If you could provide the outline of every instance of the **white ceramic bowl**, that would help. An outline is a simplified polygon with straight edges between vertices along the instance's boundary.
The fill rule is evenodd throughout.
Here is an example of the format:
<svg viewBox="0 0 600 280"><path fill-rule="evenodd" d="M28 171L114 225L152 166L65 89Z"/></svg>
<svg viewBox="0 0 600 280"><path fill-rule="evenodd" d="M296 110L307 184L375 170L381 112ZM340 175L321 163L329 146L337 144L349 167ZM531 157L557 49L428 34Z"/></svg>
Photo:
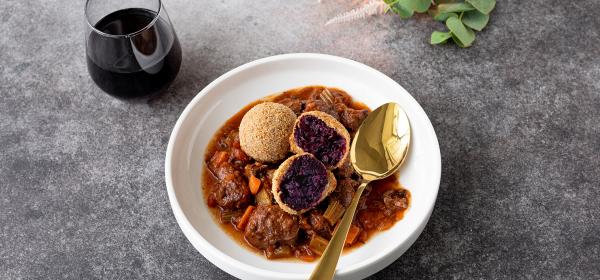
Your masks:
<svg viewBox="0 0 600 280"><path fill-rule="evenodd" d="M169 199L176 219L184 234L192 244L204 257L223 270L236 277L244 279L306 279L316 264L297 261L272 261L241 246L224 232L211 216L201 190L201 180L205 148L211 137L223 123L248 103L271 94L298 87L312 85L322 85L344 89L355 99L364 103L373 109L386 102L397 102L404 108L411 122L412 136L408 157L400 170L400 183L411 192L411 204L403 219L388 230L371 237L366 244L342 256L338 264L336 279L358 279L366 277L386 267L403 254L413 243L421 233L429 218L436 200L441 173L441 158L437 139L433 128L424 111L408 92L397 83L380 72L360 63L339 57L317 54L287 54L256 60L229 71L205 87L188 105L179 118L172 132L167 149L165 164L165 176Z"/></svg>

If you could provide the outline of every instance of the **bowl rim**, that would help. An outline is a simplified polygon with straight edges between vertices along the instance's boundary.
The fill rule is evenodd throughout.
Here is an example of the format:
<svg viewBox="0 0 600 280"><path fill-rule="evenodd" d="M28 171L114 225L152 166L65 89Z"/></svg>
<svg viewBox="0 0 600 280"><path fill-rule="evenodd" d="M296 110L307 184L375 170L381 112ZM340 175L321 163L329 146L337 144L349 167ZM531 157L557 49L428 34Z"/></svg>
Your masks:
<svg viewBox="0 0 600 280"><path fill-rule="evenodd" d="M270 278L283 279L297 279L305 274L276 272L251 266L227 255L215 247L196 231L184 213L176 197L172 177L172 165L175 141L182 125L196 104L201 101L204 96L220 83L241 72L259 65L290 59L317 59L346 64L374 73L381 78L392 82L407 92L407 98L418 106L425 113L419 103L399 84L388 76L373 68L362 63L349 59L331 55L312 53L290 53L266 57L243 64L223 74L203 88L186 106L180 115L170 135L165 157L165 180L169 202L178 225L194 248L213 264L231 275L242 278L250 276L256 276L261 277L266 275ZM441 176L441 156L438 139L432 124L427 115L423 114L426 121L426 127L421 127L430 133L436 150L432 151L439 160L431 166L436 184L432 196L434 200L430 204L424 219L422 219L405 243L405 247L400 243L385 254L377 257L369 257L350 267L335 273L339 276L365 277L382 269L392 263L408 249L418 238L428 221L437 199ZM375 268L370 271L364 271L370 267ZM391 255L398 255L390 259Z"/></svg>

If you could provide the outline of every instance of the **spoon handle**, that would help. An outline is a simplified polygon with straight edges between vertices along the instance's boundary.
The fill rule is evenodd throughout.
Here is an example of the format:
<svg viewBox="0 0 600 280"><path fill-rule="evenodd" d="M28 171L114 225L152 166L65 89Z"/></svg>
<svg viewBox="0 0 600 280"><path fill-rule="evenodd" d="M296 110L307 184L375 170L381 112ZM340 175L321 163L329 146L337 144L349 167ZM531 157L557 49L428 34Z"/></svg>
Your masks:
<svg viewBox="0 0 600 280"><path fill-rule="evenodd" d="M358 203L363 191L369 182L364 180L357 189L357 190L350 204L346 210L345 213L327 246L317 265L313 271L310 277L311 280L326 280L333 279L335 272L338 260L342 252L348 232L354 216Z"/></svg>

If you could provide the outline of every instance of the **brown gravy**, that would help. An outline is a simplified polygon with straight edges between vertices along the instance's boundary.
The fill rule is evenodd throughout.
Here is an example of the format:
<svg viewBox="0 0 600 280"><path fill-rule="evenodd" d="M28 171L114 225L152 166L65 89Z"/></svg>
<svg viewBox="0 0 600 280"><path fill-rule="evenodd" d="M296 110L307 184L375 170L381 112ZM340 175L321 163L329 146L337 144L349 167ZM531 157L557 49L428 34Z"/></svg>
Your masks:
<svg viewBox="0 0 600 280"><path fill-rule="evenodd" d="M393 226L395 222L402 219L406 210L408 207L395 211L392 215L384 215L382 210L383 200L383 195L386 191L393 190L404 190L409 205L410 203L410 193L399 185L397 173L388 178L370 183L371 190L366 196L365 207L356 211L355 220L359 219L363 223L367 225L375 225L368 228L364 227L356 242L351 245L347 245L344 249L344 253L367 242L369 237L381 231L388 229ZM219 151L218 142L223 138L233 131L237 131L242 118L248 110L257 104L265 101L280 102L291 97L303 100L308 100L324 88L320 86L309 86L290 90L258 100L247 105L234 115L216 132L208 146L205 153L205 159L207 163L211 159L212 155ZM222 223L220 218L221 210L219 207L209 207L215 222L220 225L224 231L242 246L252 251L263 254L262 250L256 249L245 240L243 231L239 231L232 223ZM211 189L208 186L215 184L217 180L206 166L203 171L203 180L201 183L205 198L209 197ZM332 88L328 88L332 93L336 93L347 99L348 107L355 109L365 109L370 110L365 104L355 101L343 90ZM286 260L297 258L306 261L311 261L317 258L317 254L298 256L296 253L296 257L292 256Z"/></svg>

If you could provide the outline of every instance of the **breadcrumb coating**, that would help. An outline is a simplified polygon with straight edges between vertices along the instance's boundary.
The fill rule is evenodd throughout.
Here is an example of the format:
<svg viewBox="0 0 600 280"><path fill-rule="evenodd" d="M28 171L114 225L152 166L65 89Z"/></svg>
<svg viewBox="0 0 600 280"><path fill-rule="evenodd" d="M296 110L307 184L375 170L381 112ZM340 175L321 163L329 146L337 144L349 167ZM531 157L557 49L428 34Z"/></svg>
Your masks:
<svg viewBox="0 0 600 280"><path fill-rule="evenodd" d="M311 205L313 205L303 209L293 209L293 205L286 204L283 200L282 184L284 180L286 173L291 172L302 172L302 171L290 169L294 162L299 159L309 157L324 168L326 167L312 155L307 153L295 155L285 160L274 173L272 181L272 192L275 199L280 208L286 212L294 215L298 215L306 212L313 208L325 199L337 186L337 181L332 171L326 170L327 184L320 193L310 194L318 196L312 198ZM304 185L299 186L306 189L298 191L308 192L310 186ZM295 176L300 174L291 174Z"/></svg>
<svg viewBox="0 0 600 280"><path fill-rule="evenodd" d="M240 124L239 129L240 144L243 151L251 157L258 161L265 162L274 162L283 159L290 152L289 139L292 132L294 123L296 119L296 115L291 109L284 105L271 102L264 102L255 106L246 113L243 117Z"/></svg>
<svg viewBox="0 0 600 280"><path fill-rule="evenodd" d="M298 117L294 123L293 130L289 137L289 140L292 152L298 154L307 152L312 153L313 151L306 150L301 147L301 144L297 142L295 135L300 126L299 124L302 119L307 116L311 116L315 117L324 122L326 126L334 130L338 135L342 137L345 142L345 146L343 148L342 154L338 161L332 165L329 165L325 162L328 168L333 169L337 168L343 165L343 164L348 157L351 143L349 134L346 128L337 120L332 116L326 113L319 111L308 111L310 112L305 112ZM318 154L313 154L318 158L323 161ZM332 145L333 143L326 144L320 148L325 148L327 144Z"/></svg>

